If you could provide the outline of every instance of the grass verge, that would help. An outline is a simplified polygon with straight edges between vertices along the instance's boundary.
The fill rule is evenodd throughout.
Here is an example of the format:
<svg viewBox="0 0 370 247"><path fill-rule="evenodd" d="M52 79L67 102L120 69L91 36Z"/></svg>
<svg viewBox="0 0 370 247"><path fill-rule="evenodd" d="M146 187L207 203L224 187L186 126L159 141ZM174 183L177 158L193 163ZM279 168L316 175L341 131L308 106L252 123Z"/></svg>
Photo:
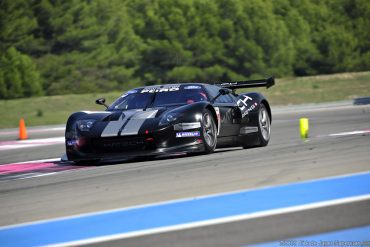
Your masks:
<svg viewBox="0 0 370 247"><path fill-rule="evenodd" d="M356 98L370 96L370 72L360 72L356 73L346 73L327 75L303 77L278 79L275 86L269 89L259 89L258 91L264 94L273 105L288 105L293 104L316 103L328 102L344 100L352 100Z"/></svg>
<svg viewBox="0 0 370 247"><path fill-rule="evenodd" d="M269 89L257 89L255 90L261 92L265 95L272 105L282 105L326 102L342 100L351 100L359 97L370 96L370 72L359 72L357 73L343 73L339 74L292 78L277 79L275 86ZM71 113L82 110L104 110L103 106L95 105L94 100L100 97L105 97L109 104L123 92L113 92L111 93L99 94L67 95L9 100L0 100L0 128L10 128L17 127L20 118L24 118L27 126L47 125L56 124L64 124Z"/></svg>

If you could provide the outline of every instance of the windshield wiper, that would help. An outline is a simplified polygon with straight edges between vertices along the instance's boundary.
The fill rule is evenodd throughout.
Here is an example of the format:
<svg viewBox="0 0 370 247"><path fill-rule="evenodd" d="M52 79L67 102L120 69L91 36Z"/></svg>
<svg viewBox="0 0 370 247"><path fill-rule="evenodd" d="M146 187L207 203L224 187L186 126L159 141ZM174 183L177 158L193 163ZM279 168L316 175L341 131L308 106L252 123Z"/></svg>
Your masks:
<svg viewBox="0 0 370 247"><path fill-rule="evenodd" d="M157 93L154 91L150 101L143 109L143 111L147 111L145 110L154 103L156 96Z"/></svg>

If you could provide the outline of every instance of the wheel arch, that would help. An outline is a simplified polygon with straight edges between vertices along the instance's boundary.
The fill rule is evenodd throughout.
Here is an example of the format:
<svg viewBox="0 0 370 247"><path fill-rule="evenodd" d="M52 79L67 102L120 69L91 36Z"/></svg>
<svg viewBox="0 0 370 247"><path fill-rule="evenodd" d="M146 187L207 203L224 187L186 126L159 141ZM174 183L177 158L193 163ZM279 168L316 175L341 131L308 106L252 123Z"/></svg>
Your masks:
<svg viewBox="0 0 370 247"><path fill-rule="evenodd" d="M272 114L270 105L267 100L261 93L257 92L250 92L246 93L240 94L240 96L247 96L253 99L252 103L253 102L255 102L259 104L264 104L267 109L270 119L271 122L272 120ZM255 108L255 109L250 112L253 112L259 109L260 108Z"/></svg>
<svg viewBox="0 0 370 247"><path fill-rule="evenodd" d="M206 109L210 110L210 113L211 111L213 117L216 124L216 128L218 129L219 128L218 124L219 125L217 117L217 115L216 111L212 105L208 105L207 104Z"/></svg>
<svg viewBox="0 0 370 247"><path fill-rule="evenodd" d="M272 122L272 117L271 108L268 102L264 97L261 101L261 104L264 104L267 109L270 119L270 122Z"/></svg>
<svg viewBox="0 0 370 247"><path fill-rule="evenodd" d="M74 123L83 116L87 115L87 113L83 112L76 112L69 116L69 117L67 121L66 127L66 131L71 130L69 129L73 128Z"/></svg>

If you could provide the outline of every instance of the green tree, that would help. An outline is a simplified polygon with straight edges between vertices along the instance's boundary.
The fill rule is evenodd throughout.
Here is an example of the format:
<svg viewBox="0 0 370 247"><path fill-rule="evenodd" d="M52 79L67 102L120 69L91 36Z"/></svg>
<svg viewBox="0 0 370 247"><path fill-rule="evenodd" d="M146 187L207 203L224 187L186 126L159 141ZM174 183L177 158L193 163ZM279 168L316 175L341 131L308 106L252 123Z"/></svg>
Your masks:
<svg viewBox="0 0 370 247"><path fill-rule="evenodd" d="M29 6L29 1L25 0L18 0L14 1L10 0L0 1L0 51L3 53L9 48L13 46L18 50L24 52L30 52L29 47L32 46L35 41L32 32L37 26L37 22L34 16L32 11Z"/></svg>
<svg viewBox="0 0 370 247"><path fill-rule="evenodd" d="M7 88L6 84L3 70L0 70L0 99L3 99L7 97Z"/></svg>
<svg viewBox="0 0 370 247"><path fill-rule="evenodd" d="M0 56L1 60L0 79L0 94L1 98L26 97L43 93L50 94L80 93L117 90L140 85L173 81L204 81L237 80L272 75L278 76L299 75L308 75L370 69L370 2L366 0L273 0L192 0L184 1L162 0L94 0L72 0L68 1L52 0L2 0L0 4Z"/></svg>
<svg viewBox="0 0 370 247"><path fill-rule="evenodd" d="M135 73L137 69L141 50L140 45L140 38L136 36L131 27L128 14L127 14L124 3L120 1L109 1L80 1L56 2L53 6L53 18L49 19L52 32L51 52L38 60L41 65L43 76L49 78L45 84L45 88L48 94L56 94L68 92L78 93L85 92L93 92L99 90L112 90L120 87L124 84L136 84Z"/></svg>
<svg viewBox="0 0 370 247"><path fill-rule="evenodd" d="M32 61L28 56L23 54L18 51L13 47L10 47L0 59L0 63L2 70L0 74L0 97L4 99L5 98L14 98L36 96L42 94L41 80L38 72L35 65Z"/></svg>

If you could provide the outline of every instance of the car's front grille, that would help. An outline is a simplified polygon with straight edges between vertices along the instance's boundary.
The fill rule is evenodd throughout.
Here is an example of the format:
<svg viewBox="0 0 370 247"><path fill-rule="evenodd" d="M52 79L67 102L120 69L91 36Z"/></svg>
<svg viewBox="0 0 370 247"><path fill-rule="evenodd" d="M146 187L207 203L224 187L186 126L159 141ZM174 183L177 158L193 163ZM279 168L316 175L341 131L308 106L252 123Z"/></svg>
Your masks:
<svg viewBox="0 0 370 247"><path fill-rule="evenodd" d="M92 140L92 144L97 153L115 153L119 152L136 151L140 151L147 150L151 146L153 145L147 145L144 138L138 137L114 137L112 138L101 138Z"/></svg>

